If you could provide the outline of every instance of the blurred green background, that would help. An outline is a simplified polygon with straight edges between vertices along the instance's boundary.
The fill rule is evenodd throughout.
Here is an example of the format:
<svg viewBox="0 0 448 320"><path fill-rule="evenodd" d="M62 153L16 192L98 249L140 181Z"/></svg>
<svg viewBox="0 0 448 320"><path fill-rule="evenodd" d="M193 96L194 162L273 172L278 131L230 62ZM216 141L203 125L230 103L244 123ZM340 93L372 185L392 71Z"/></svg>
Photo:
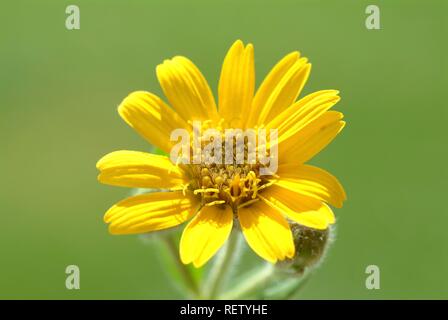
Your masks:
<svg viewBox="0 0 448 320"><path fill-rule="evenodd" d="M149 146L120 119L116 111L117 104L131 91L145 89L161 95L154 68L164 59L179 54L189 57L200 67L215 91L224 54L233 41L239 38L255 45L257 84L279 58L290 51L299 50L313 62L312 74L304 93L332 88L341 90L342 101L335 108L344 112L348 125L334 143L312 161L338 176L347 190L348 202L338 211L337 239L324 263L298 297L355 299L448 298L448 214L444 200L447 194L447 160L446 57L446 7L442 1L374 1L381 9L381 30L367 30L365 9L372 1L155 1L17 1L0 4L0 134L1 138L0 227L0 298L124 298L178 298L179 294L169 283L154 246L143 244L137 236L110 236L102 219L103 214L113 203L129 195L127 189L97 184L95 163L104 154L118 149L148 150ZM65 7L70 4L78 5L81 12L81 30L68 31L65 27ZM65 289L65 266L75 264L81 268L81 291ZM381 268L381 290L365 289L365 268L372 263Z"/></svg>

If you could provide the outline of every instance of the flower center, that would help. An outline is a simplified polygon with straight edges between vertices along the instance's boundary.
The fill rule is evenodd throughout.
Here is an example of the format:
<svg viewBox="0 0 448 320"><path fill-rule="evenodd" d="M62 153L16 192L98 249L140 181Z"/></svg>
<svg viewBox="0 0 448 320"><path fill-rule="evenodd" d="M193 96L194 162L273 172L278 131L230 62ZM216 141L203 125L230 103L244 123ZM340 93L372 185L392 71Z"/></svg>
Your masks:
<svg viewBox="0 0 448 320"><path fill-rule="evenodd" d="M240 165L236 164L209 164L187 165L187 172L190 172L191 182L189 188L197 196L201 198L202 204L208 206L229 204L235 211L238 207L249 205L258 200L257 194L271 184L266 176L259 176L259 172L260 164L253 165L247 164Z"/></svg>
<svg viewBox="0 0 448 320"><path fill-rule="evenodd" d="M195 149L201 151L192 156L200 160L189 164L183 164L181 165L190 177L190 183L187 188L196 196L200 199L202 205L209 206L216 205L221 206L230 205L235 212L240 207L249 205L258 200L258 195L262 190L271 185L272 175L260 175L260 169L267 167L259 159L258 151L255 145L257 140L259 140L257 136L253 139L240 133L233 136L229 139L226 137L223 129L218 127L216 130L219 139L202 134L195 144L191 143L191 151L193 154ZM270 152L264 152L266 156Z"/></svg>

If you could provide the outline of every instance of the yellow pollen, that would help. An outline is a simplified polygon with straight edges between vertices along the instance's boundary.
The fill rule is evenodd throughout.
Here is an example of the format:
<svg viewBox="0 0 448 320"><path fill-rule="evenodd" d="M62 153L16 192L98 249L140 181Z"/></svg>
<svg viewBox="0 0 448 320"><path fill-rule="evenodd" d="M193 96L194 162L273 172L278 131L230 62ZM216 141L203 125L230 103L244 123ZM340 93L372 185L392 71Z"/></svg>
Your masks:
<svg viewBox="0 0 448 320"><path fill-rule="evenodd" d="M202 189L195 189L194 192L195 195L203 193L219 193L219 189L209 188L206 188Z"/></svg>
<svg viewBox="0 0 448 320"><path fill-rule="evenodd" d="M273 176L260 176L260 168L265 167L258 160L251 162L248 161L248 151L251 146L248 139L244 140L244 158L242 163L238 160L236 146L236 138L235 136L233 152L233 162L228 163L224 156L226 144L224 137L222 140L222 162L208 162L204 161L205 157L201 156L201 163L187 164L180 164L190 178L190 184L188 188L195 195L200 198L202 205L207 206L220 205L218 206L229 205L236 212L238 208L248 206L257 201L258 201L259 193L272 184ZM214 127L211 121L202 122L201 132L209 128L213 128L224 134L223 121ZM194 148L202 149L211 141L199 136L200 146L191 144L191 151ZM211 158L215 156L215 148Z"/></svg>
<svg viewBox="0 0 448 320"><path fill-rule="evenodd" d="M210 176L203 176L202 179L202 187L207 187L211 184L211 180Z"/></svg>

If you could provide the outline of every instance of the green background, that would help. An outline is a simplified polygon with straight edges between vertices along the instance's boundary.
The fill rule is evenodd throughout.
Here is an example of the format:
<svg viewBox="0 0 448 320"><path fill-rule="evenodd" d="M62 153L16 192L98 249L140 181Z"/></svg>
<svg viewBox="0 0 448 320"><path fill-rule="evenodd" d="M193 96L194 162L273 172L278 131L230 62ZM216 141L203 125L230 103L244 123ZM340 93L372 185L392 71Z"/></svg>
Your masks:
<svg viewBox="0 0 448 320"><path fill-rule="evenodd" d="M0 5L0 134L1 140L0 175L0 298L179 298L179 294L170 283L159 261L154 244L145 245L137 236L110 236L102 219L103 213L115 202L129 195L127 189L100 185L96 179L95 163L104 154L118 149L148 150L149 146L120 119L116 111L117 104L131 91L143 89L162 94L155 75L155 66L164 59L179 54L189 57L200 67L215 92L222 60L227 49L238 38L255 45L257 84L277 60L290 51L299 50L313 62L312 74L304 93L322 89L339 89L343 100L335 107L344 113L348 123L342 134L312 162L330 171L340 178L348 193L348 200L343 208L335 211L338 218L337 239L324 263L300 294L298 298L386 298L448 298L448 213L444 201L447 196L447 164L446 53L446 8L441 1L374 1L381 9L381 30L367 30L364 24L366 7L371 1L87 1L11 1ZM81 30L68 31L65 27L65 7L70 4L78 5L81 12ZM81 291L65 289L65 266L75 264L81 268ZM365 268L373 263L381 269L381 290L367 290Z"/></svg>

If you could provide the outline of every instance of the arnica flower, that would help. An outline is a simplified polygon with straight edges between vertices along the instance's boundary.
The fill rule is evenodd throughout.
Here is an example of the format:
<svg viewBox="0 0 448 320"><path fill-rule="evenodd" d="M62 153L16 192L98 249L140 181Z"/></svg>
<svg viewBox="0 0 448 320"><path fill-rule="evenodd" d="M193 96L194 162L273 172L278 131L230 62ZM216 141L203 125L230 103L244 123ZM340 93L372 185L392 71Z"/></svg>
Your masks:
<svg viewBox="0 0 448 320"><path fill-rule="evenodd" d="M193 121L200 121L206 127L222 131L227 128L274 128L278 130L278 168L274 175L260 176L260 164L193 164L173 163L167 156L135 151L115 151L103 157L97 164L99 181L105 184L136 188L151 188L157 191L130 197L116 204L107 211L104 218L112 234L136 234L171 228L189 221L183 231L179 246L181 262L199 267L206 263L226 241L233 229L241 230L249 246L262 258L273 263L294 257L296 251L289 221L314 229L324 230L336 220L328 204L340 208L346 196L342 186L334 176L323 170L305 163L331 142L344 126L343 113L329 110L340 100L337 90L324 90L312 93L296 101L310 74L311 64L297 52L289 53L275 65L255 91L254 47L237 40L230 48L224 60L219 81L217 104L207 82L197 67L188 58L177 56L158 65L156 71L158 79L170 106L159 97L149 92L139 91L131 93L118 107L119 116L152 145L169 154L176 141L169 140L172 131L181 128L193 133Z"/></svg>

